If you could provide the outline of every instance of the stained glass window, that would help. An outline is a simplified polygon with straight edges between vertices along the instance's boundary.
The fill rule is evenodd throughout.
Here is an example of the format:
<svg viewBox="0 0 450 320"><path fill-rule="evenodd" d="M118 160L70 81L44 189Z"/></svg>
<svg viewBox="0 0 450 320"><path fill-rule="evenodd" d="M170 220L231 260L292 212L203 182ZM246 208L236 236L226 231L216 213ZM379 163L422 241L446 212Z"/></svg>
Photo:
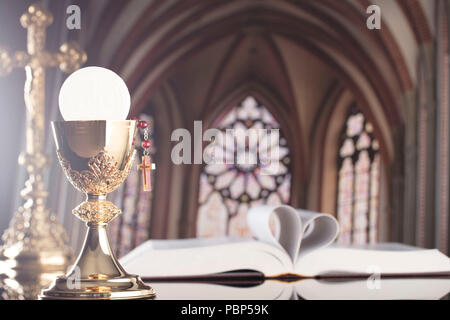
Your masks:
<svg viewBox="0 0 450 320"><path fill-rule="evenodd" d="M265 106L253 97L249 95L239 104L231 109L215 126L223 135L223 139L219 139L212 144L210 150L222 156L222 161L214 161L205 165L200 176L199 207L197 222L197 237L210 237L227 235L242 237L249 237L250 233L246 221L246 215L249 208L255 205L288 203L290 199L291 174L290 169L290 154L286 140L279 129L279 124Z"/></svg>
<svg viewBox="0 0 450 320"><path fill-rule="evenodd" d="M354 243L361 244L377 242L377 225L379 206L379 193L380 167L379 144L373 135L373 126L355 106L350 111L343 132L338 157L338 184L337 207L337 215L341 228L341 233L338 241L345 244Z"/></svg>
<svg viewBox="0 0 450 320"><path fill-rule="evenodd" d="M141 243L148 239L149 232L152 198L152 192L144 192L142 189L141 171L137 169L137 162L140 160L142 148L136 148L138 152L134 165L132 167L129 175L122 186L114 194L114 203L120 206L123 213L111 221L108 228L109 238L113 249L118 257L122 256ZM146 114L142 114L137 118L148 122L149 134L151 143L150 154L153 159L156 151L154 144L154 122L152 117ZM135 142L135 146L140 146L143 137L140 129ZM152 170L152 185L154 188L154 173Z"/></svg>

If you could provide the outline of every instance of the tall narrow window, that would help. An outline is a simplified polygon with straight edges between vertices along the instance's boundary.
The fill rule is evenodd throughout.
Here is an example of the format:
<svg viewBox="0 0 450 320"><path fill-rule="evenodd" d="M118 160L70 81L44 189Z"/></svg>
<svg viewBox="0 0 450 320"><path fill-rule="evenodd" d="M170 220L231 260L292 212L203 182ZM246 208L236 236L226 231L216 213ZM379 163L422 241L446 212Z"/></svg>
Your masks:
<svg viewBox="0 0 450 320"><path fill-rule="evenodd" d="M242 237L250 236L246 221L246 213L251 206L263 204L280 204L289 202L291 178L290 167L290 156L286 141L279 129L279 125L268 109L253 97L248 96L238 105L232 109L216 124L216 128L222 131L226 139L217 142L217 146L223 153L225 160L222 164L206 164L200 176L199 207L197 222L197 236L208 237L230 235ZM277 168L268 173L263 166L268 163L277 163ZM255 129L258 134L258 139L250 139L250 129ZM246 139L235 139L232 132L239 132L244 135ZM272 134L274 130L279 134Z"/></svg>
<svg viewBox="0 0 450 320"><path fill-rule="evenodd" d="M120 215L110 223L108 232L111 243L116 255L120 257L125 254L138 245L148 239L150 222L152 198L152 192L146 192L142 191L142 180L141 173L137 168L136 164L142 155L137 154L135 163L132 167L129 175L123 185L114 194L115 198L114 202L122 208L122 214ZM151 146L150 153L153 157L156 151L154 145L154 123L152 115L142 114L138 116L140 120L147 121L149 130ZM142 139L142 133L137 135L135 145L140 146ZM152 174L151 179L152 186L154 186L154 175ZM137 148L137 152L142 152L141 148Z"/></svg>
<svg viewBox="0 0 450 320"><path fill-rule="evenodd" d="M377 241L377 225L379 206L379 191L380 169L379 142L373 137L373 126L356 107L352 107L349 113L341 139L338 158L338 184L337 207L337 214L341 229L341 233L338 242L347 244L352 243L364 244L365 243L372 243Z"/></svg>

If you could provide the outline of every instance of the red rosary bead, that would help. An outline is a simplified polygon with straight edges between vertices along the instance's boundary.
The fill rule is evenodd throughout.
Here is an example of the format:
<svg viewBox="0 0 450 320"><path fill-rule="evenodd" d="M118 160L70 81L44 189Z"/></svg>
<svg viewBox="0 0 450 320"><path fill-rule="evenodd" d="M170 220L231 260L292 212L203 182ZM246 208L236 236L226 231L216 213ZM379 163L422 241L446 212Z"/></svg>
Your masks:
<svg viewBox="0 0 450 320"><path fill-rule="evenodd" d="M148 127L148 123L145 121L140 121L139 123L139 127L142 129L144 129Z"/></svg>
<svg viewBox="0 0 450 320"><path fill-rule="evenodd" d="M145 139L142 143L142 147L146 149L150 148L151 146L151 145L150 141L146 140Z"/></svg>

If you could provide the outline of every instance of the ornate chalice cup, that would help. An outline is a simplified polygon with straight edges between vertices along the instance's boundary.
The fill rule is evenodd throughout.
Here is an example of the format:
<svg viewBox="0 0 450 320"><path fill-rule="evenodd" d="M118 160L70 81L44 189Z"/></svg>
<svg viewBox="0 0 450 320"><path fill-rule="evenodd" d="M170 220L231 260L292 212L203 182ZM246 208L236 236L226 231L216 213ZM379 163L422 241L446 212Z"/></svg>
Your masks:
<svg viewBox="0 0 450 320"><path fill-rule="evenodd" d="M74 187L87 195L86 200L74 209L72 213L87 224L88 229L82 249L75 263L66 275L58 277L47 289L42 290L40 299L138 299L155 297L155 293L152 288L144 284L138 276L127 274L117 260L110 248L106 230L107 223L120 214L121 210L112 203L106 200L106 195L118 188L128 175L135 155L134 140L137 130L137 121L61 121L51 122L59 161L67 177Z"/></svg>

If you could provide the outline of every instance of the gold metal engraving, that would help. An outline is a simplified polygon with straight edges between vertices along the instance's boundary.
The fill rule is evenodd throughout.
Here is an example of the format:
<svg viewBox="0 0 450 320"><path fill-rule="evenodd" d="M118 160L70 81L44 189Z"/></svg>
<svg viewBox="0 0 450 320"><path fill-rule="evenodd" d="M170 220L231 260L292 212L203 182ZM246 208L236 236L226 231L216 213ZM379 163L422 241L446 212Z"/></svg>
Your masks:
<svg viewBox="0 0 450 320"><path fill-rule="evenodd" d="M59 161L68 179L77 190L86 194L91 195L88 199L73 210L73 214L85 222L107 223L122 212L121 210L112 203L106 200L101 196L109 193L115 190L125 179L129 173L135 156L135 152L131 152L131 158L127 161L124 170L119 170L117 161L105 150L102 150L95 156L88 160L88 164L89 170L84 170L80 172L72 169L70 162L63 157L58 150L57 153ZM93 199L92 195L101 195Z"/></svg>
<svg viewBox="0 0 450 320"><path fill-rule="evenodd" d="M102 223L107 223L113 219L118 215L122 213L120 209L112 203L108 201L104 200L90 201L89 200L84 202L71 211L80 219L85 222Z"/></svg>
<svg viewBox="0 0 450 320"><path fill-rule="evenodd" d="M86 201L74 209L73 213L87 224L88 230L83 247L74 266L69 270L67 274L56 279L49 288L42 291L40 299L132 299L153 298L155 294L154 290L143 282L138 276L127 274L116 259L110 248L106 231L106 224L121 213L120 209L106 199L107 194L119 187L127 177L134 159L135 153L133 142L137 131L136 121L58 121L52 123L59 161L67 177L74 187L87 195Z"/></svg>
<svg viewBox="0 0 450 320"><path fill-rule="evenodd" d="M102 150L95 156L88 160L88 164L89 170L84 170L80 172L72 169L69 161L68 161L57 151L58 158L65 173L72 185L81 192L88 194L100 195L109 193L115 190L125 179L128 175L131 168L131 164L134 160L135 152L132 152L131 159L126 161L126 166L122 171L118 167L118 163L106 150Z"/></svg>
<svg viewBox="0 0 450 320"><path fill-rule="evenodd" d="M11 265L15 272L48 272L57 270L64 271L74 256L69 244L65 231L56 218L45 206L45 202L48 195L43 180L43 172L49 161L44 152L45 146L45 67L58 67L65 72L72 72L79 68L87 59L86 55L75 42L62 44L58 53L52 53L45 50L46 29L53 21L53 16L42 4L37 3L30 6L20 19L22 26L27 29L27 52L16 52L11 54L5 49L0 49L0 75L5 75L9 73L15 68L25 68L26 76L24 91L24 96L26 108L26 151L20 156L19 161L27 170L29 177L21 194L25 202L14 215L8 228L2 236L3 245L0 250L1 260L6 260L6 265Z"/></svg>

